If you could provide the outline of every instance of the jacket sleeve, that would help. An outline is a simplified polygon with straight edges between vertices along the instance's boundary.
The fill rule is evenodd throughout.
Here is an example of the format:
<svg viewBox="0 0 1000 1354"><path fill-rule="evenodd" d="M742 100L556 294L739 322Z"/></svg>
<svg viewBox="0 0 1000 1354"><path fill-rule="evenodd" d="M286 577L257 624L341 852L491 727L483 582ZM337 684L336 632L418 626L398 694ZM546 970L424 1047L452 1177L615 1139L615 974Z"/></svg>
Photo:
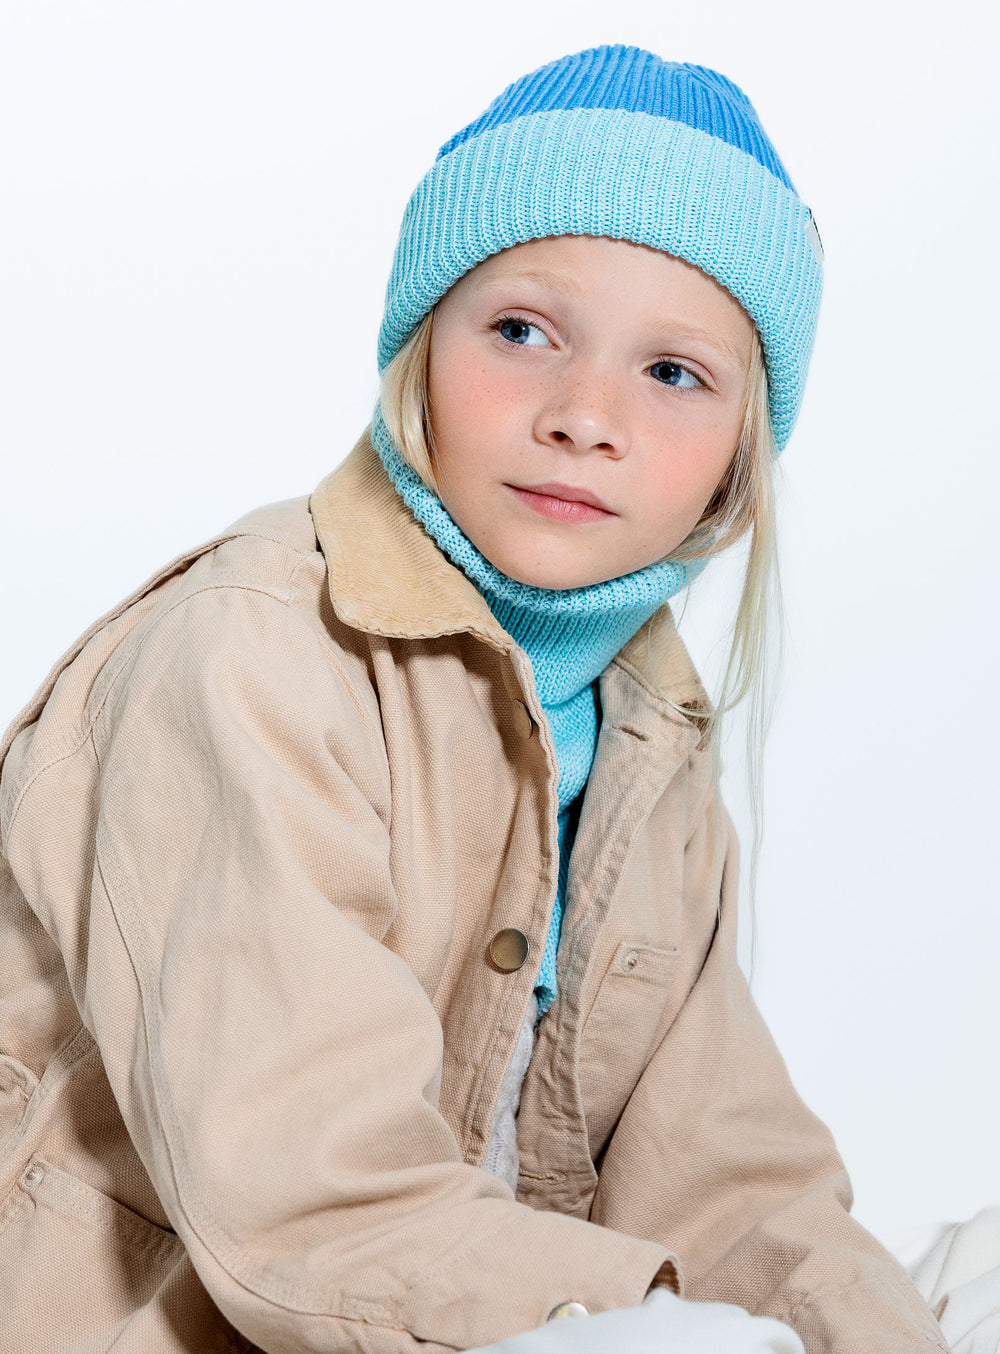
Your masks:
<svg viewBox="0 0 1000 1354"><path fill-rule="evenodd" d="M848 1213L852 1198L848 1179L829 1133L797 1096L781 1057L751 997L736 958L737 846L731 821L710 790L703 815L686 848L684 909L704 940L690 946L687 997L632 1094L604 1154L592 1219L669 1245L679 1257L687 1298L736 1303L753 1313L782 1319L799 1333L809 1354L856 1354L863 1349L895 1354L948 1349L937 1323L897 1262Z"/></svg>
<svg viewBox="0 0 1000 1354"><path fill-rule="evenodd" d="M659 1244L518 1204L505 1184L465 1162L437 1104L442 1054L441 1022L411 969L381 942L397 907L389 865L389 782L375 699L363 700L338 666L337 651L282 598L247 588L212 587L178 602L99 678L90 699L93 720L31 772L8 835L8 853L41 920L62 951L78 1009L98 1046L125 1124L167 1214L213 1300L235 1327L264 1351L397 1353L473 1348L538 1325L568 1297L600 1310L638 1303L668 1252ZM42 880L56 837L67 867L57 889ZM28 735L14 748L23 770L33 753Z"/></svg>

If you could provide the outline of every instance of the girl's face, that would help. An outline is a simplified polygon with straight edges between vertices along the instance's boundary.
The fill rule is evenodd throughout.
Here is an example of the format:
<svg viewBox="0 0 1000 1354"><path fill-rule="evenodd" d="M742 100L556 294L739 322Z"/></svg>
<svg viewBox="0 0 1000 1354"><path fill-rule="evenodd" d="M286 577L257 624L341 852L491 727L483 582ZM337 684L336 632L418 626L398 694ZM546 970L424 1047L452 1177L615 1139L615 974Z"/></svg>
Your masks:
<svg viewBox="0 0 1000 1354"><path fill-rule="evenodd" d="M686 538L704 510L738 446L753 334L752 322L727 291L693 266L655 250L606 238L561 235L517 245L483 262L452 287L435 310L429 366L429 398L438 494L454 521L487 559L512 579L544 588L565 589L588 585L628 573L666 557Z"/></svg>

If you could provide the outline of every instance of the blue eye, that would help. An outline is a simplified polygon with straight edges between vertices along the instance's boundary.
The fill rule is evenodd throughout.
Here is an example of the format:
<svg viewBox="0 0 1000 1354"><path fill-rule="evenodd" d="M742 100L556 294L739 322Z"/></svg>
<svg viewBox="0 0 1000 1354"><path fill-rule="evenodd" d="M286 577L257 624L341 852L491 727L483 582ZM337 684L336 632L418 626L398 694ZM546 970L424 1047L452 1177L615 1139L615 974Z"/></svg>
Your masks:
<svg viewBox="0 0 1000 1354"><path fill-rule="evenodd" d="M689 370L677 363L666 361L662 361L654 364L650 369L650 374L661 383L674 388L687 389L694 389L702 387L703 382Z"/></svg>
<svg viewBox="0 0 1000 1354"><path fill-rule="evenodd" d="M548 340L542 331L525 320L515 317L506 317L498 322L496 327L501 336L507 341L518 346L547 346Z"/></svg>

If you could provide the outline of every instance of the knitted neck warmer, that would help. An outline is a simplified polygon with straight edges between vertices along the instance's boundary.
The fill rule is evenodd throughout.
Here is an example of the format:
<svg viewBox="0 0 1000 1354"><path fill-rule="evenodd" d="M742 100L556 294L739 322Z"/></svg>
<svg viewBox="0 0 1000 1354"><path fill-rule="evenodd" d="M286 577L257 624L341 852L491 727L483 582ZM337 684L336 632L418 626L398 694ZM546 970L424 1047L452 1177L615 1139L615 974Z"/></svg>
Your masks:
<svg viewBox="0 0 1000 1354"><path fill-rule="evenodd" d="M372 440L397 491L440 548L474 582L496 619L531 659L538 694L553 734L559 771L558 792L560 840L560 867L557 903L539 981L539 1009L545 1010L555 995L555 958L573 829L569 808L587 782L595 751L599 724L594 684L598 676L638 629L699 571L698 567L666 560L621 577L576 589L556 590L535 587L515 581L491 564L462 532L441 503L399 453L377 407L372 424Z"/></svg>

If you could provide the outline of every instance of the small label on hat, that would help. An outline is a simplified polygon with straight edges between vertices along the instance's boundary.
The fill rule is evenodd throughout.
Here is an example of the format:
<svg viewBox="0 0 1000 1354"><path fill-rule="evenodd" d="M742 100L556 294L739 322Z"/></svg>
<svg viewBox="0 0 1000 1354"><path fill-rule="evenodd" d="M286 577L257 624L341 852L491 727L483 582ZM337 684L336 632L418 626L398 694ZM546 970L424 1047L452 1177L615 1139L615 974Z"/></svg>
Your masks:
<svg viewBox="0 0 1000 1354"><path fill-rule="evenodd" d="M811 209L807 209L808 217L805 227L805 233L814 254L818 262L823 263L825 255L820 235Z"/></svg>

